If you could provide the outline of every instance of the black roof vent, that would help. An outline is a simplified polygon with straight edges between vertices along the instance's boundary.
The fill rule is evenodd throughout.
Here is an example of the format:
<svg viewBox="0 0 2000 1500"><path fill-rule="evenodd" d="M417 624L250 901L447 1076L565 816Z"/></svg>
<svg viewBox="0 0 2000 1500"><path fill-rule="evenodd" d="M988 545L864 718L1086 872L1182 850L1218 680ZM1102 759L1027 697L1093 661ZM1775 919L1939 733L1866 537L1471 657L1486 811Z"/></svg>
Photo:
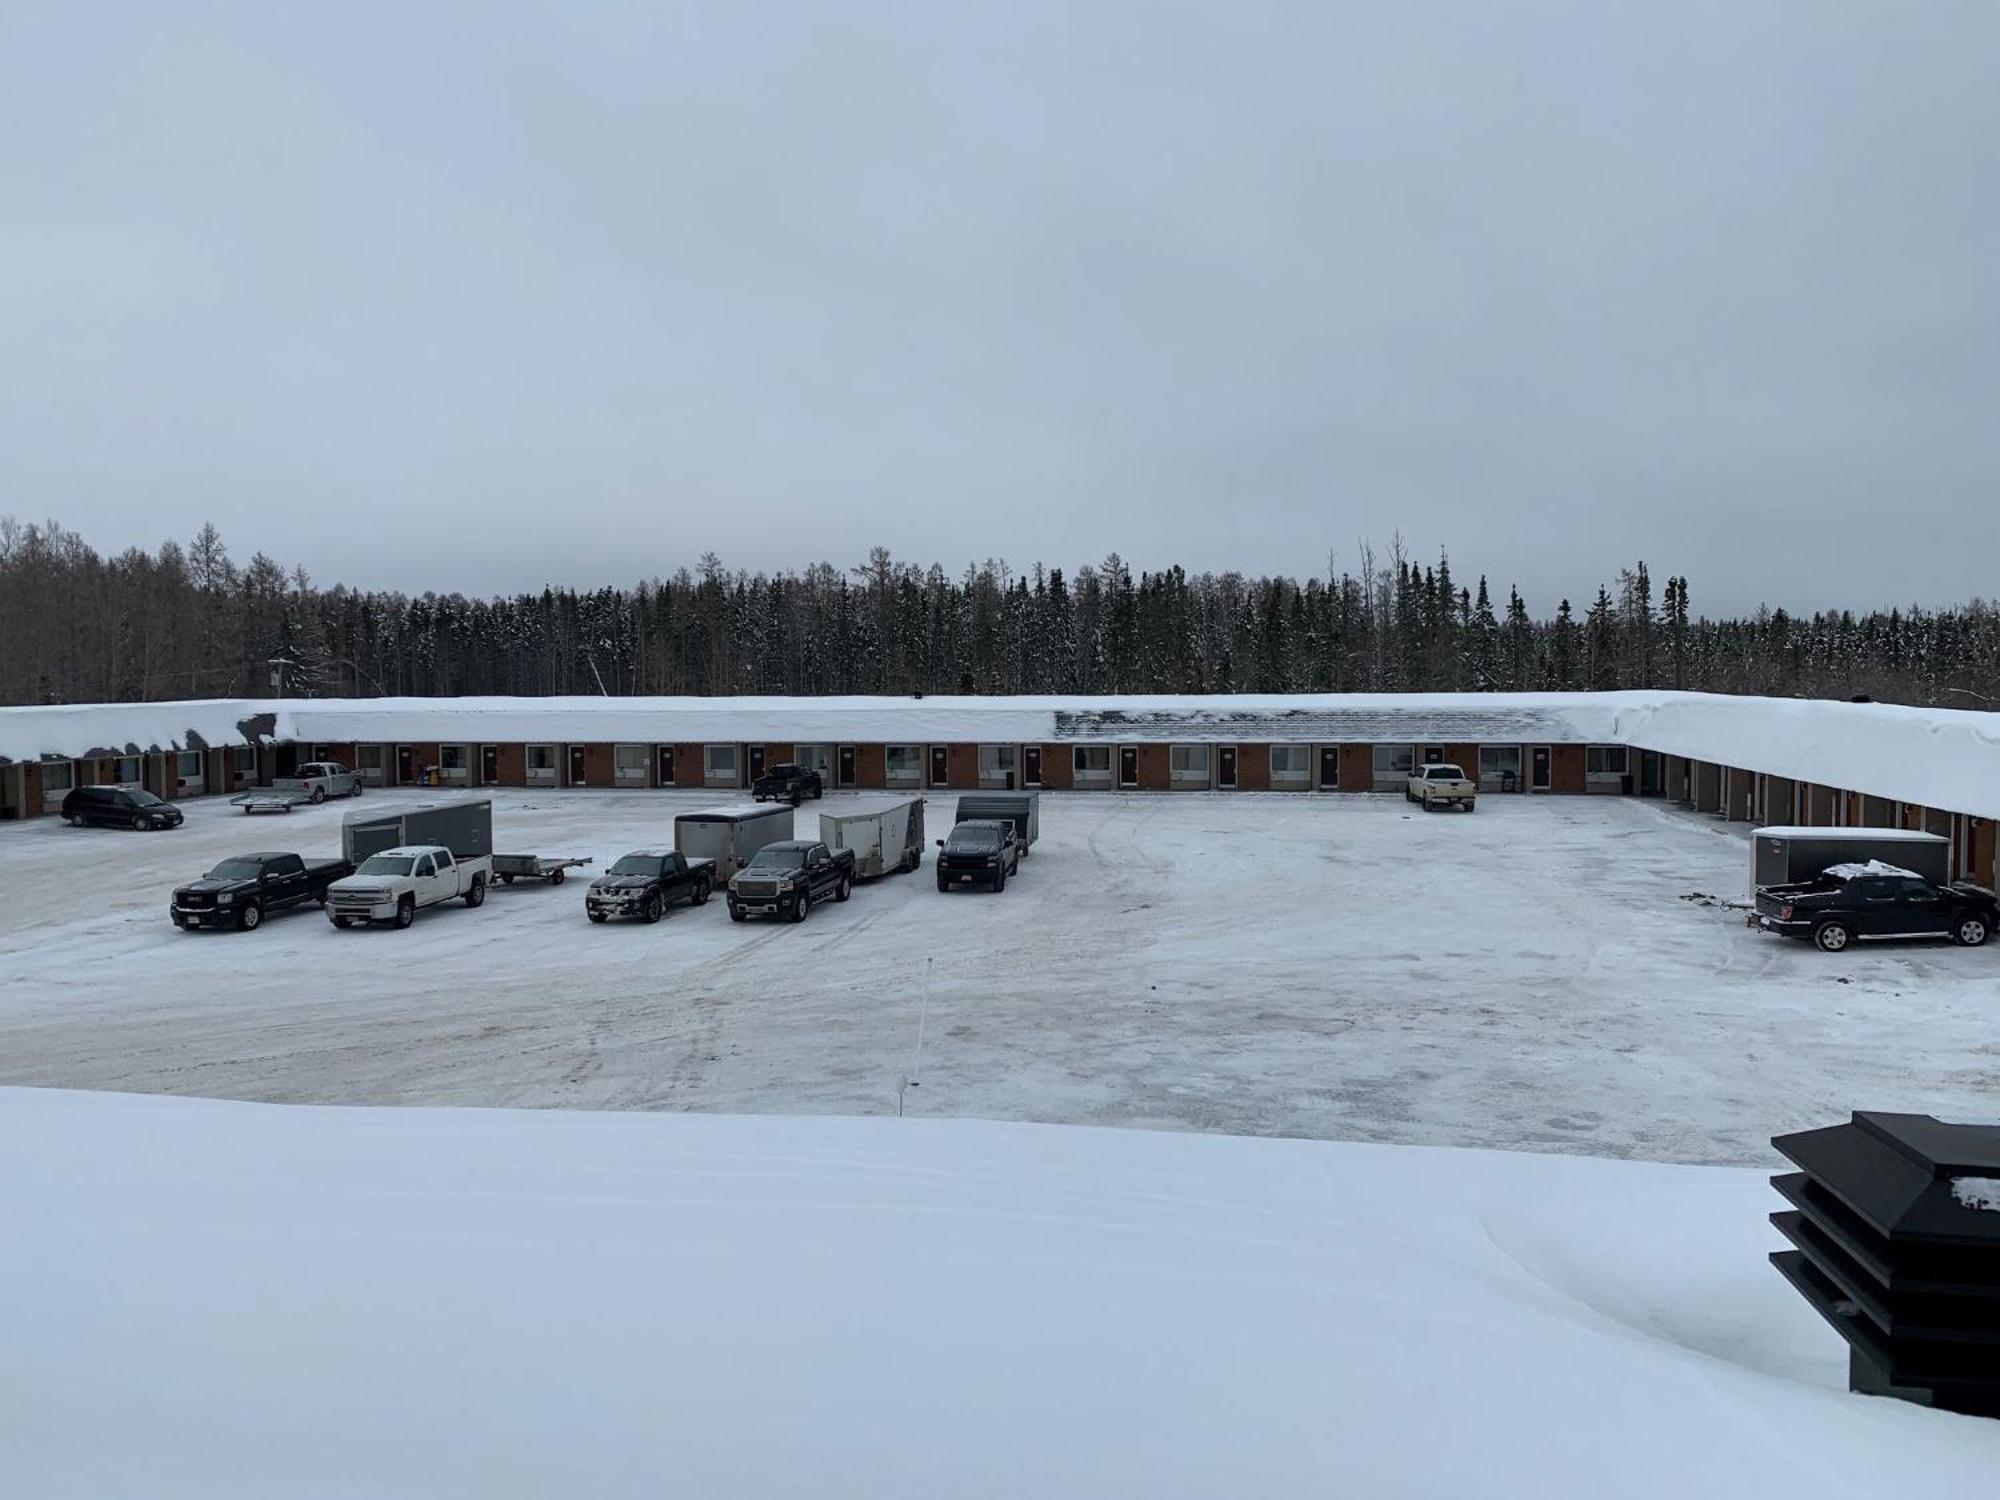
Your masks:
<svg viewBox="0 0 2000 1500"><path fill-rule="evenodd" d="M1850 1345L1850 1388L1966 1413L2000 1417L2000 1126L1947 1124L1925 1115L1856 1112L1847 1124L1773 1138L1775 1148L1803 1170L1773 1177L1773 1185L1793 1208L1771 1215L1773 1224L1795 1248L1771 1255L1773 1264Z"/></svg>

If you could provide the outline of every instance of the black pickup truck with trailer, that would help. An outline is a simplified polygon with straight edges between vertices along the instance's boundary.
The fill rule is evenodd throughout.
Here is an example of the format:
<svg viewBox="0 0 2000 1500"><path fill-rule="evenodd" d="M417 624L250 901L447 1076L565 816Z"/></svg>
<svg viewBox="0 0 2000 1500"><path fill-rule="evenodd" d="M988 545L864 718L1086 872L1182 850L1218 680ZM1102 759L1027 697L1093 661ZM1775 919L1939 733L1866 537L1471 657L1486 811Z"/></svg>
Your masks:
<svg viewBox="0 0 2000 1500"><path fill-rule="evenodd" d="M823 781L821 773L793 763L783 763L772 766L752 781L753 800L789 801L795 806L807 797L818 799L823 796Z"/></svg>
<svg viewBox="0 0 2000 1500"><path fill-rule="evenodd" d="M986 820L968 819L955 824L947 838L938 841L939 852L936 863L937 888L941 893L963 884L983 884L995 892L1004 891L1008 877L1018 872L1022 848L1016 823L1011 820Z"/></svg>
<svg viewBox="0 0 2000 1500"><path fill-rule="evenodd" d="M1749 923L1762 930L1812 940L1823 952L1842 953L1858 940L1941 936L1966 947L1983 945L2000 922L2000 909L1991 893L1970 885L1942 885L1898 867L1874 861L1834 865L1810 881L1758 887Z"/></svg>
<svg viewBox="0 0 2000 1500"><path fill-rule="evenodd" d="M714 890L714 862L708 859L689 860L675 850L651 849L630 852L616 860L603 875L594 880L586 893L585 912L592 923L603 923L613 916L633 916L646 923L659 922L669 902L684 900L693 907L705 904Z"/></svg>
<svg viewBox="0 0 2000 1500"><path fill-rule="evenodd" d="M851 894L855 859L852 849L831 850L822 841L786 840L765 845L731 879L727 893L731 920L741 922L753 915L782 915L792 922L804 921L812 906L825 896L844 903Z"/></svg>
<svg viewBox="0 0 2000 1500"><path fill-rule="evenodd" d="M291 852L260 852L237 855L223 860L198 881L176 888L170 906L171 920L182 930L209 927L257 928L269 912L312 902L324 904L330 884L352 873L353 867L345 858L306 860Z"/></svg>

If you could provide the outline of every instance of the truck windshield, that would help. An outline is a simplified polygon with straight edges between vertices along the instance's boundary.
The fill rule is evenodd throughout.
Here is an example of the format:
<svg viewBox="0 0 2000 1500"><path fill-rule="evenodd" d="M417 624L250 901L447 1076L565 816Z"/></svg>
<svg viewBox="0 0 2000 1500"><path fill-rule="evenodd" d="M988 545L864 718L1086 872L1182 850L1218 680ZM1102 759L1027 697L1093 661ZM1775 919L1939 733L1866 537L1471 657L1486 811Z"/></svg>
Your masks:
<svg viewBox="0 0 2000 1500"><path fill-rule="evenodd" d="M961 825L953 830L948 839L948 847L955 850L988 851L998 848L1001 842L1001 831L990 828L978 828Z"/></svg>
<svg viewBox="0 0 2000 1500"><path fill-rule="evenodd" d="M262 865L260 861L250 858L231 858L221 862L208 872L207 878L217 880L255 880L261 873Z"/></svg>
<svg viewBox="0 0 2000 1500"><path fill-rule="evenodd" d="M801 868L804 862L804 851L796 848L779 849L767 848L757 852L746 869L789 870Z"/></svg>
<svg viewBox="0 0 2000 1500"><path fill-rule="evenodd" d="M659 856L631 854L620 858L611 867L609 873L613 875L651 877L663 874L664 860Z"/></svg>
<svg viewBox="0 0 2000 1500"><path fill-rule="evenodd" d="M376 855L365 860L356 873L363 875L376 876L410 876L414 866L414 859L409 856L398 856Z"/></svg>

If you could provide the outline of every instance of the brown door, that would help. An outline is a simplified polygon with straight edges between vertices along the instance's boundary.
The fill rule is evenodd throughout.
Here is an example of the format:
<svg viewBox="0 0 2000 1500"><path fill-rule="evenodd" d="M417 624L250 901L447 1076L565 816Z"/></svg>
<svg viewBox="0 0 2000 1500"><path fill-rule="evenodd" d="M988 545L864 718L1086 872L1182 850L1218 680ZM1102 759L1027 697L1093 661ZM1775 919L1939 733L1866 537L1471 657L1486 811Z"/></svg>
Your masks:
<svg viewBox="0 0 2000 1500"><path fill-rule="evenodd" d="M396 750L397 785L410 785L415 783L416 775L412 748L406 745L397 745Z"/></svg>
<svg viewBox="0 0 2000 1500"><path fill-rule="evenodd" d="M581 745L570 745L568 750L569 786L582 786L587 785L585 747Z"/></svg>
<svg viewBox="0 0 2000 1500"><path fill-rule="evenodd" d="M1218 786L1225 789L1237 787L1237 749L1233 746L1222 746L1218 753Z"/></svg>
<svg viewBox="0 0 2000 1500"><path fill-rule="evenodd" d="M946 787L949 781L948 764L948 747L939 745L930 747L930 784L934 787Z"/></svg>
<svg viewBox="0 0 2000 1500"><path fill-rule="evenodd" d="M1136 787L1138 783L1138 751L1136 747L1124 746L1119 748L1119 783L1121 787Z"/></svg>
<svg viewBox="0 0 2000 1500"><path fill-rule="evenodd" d="M674 767L674 753L671 745L659 745L656 751L658 785L669 788L675 784Z"/></svg>
<svg viewBox="0 0 2000 1500"><path fill-rule="evenodd" d="M1549 746L1534 746L1531 752L1531 790L1548 791L1551 785L1551 752Z"/></svg>
<svg viewBox="0 0 2000 1500"><path fill-rule="evenodd" d="M837 785L844 787L853 787L856 783L856 751L853 745L841 745L838 750L837 773Z"/></svg>
<svg viewBox="0 0 2000 1500"><path fill-rule="evenodd" d="M481 759L480 784L484 786L497 785L499 780L498 771L498 747L494 745L481 746Z"/></svg>
<svg viewBox="0 0 2000 1500"><path fill-rule="evenodd" d="M749 775L753 782L765 772L765 751L763 745L751 745L748 754Z"/></svg>
<svg viewBox="0 0 2000 1500"><path fill-rule="evenodd" d="M1337 746L1321 746L1319 753L1319 773L1318 784L1321 789L1337 789L1339 782L1339 755Z"/></svg>

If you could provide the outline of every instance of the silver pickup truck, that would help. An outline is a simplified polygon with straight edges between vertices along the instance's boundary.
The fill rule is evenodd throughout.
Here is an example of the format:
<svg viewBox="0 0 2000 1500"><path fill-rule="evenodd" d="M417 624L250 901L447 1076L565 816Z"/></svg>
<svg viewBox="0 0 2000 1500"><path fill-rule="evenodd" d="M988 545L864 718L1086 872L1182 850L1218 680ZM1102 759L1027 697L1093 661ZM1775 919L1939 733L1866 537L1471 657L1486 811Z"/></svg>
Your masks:
<svg viewBox="0 0 2000 1500"><path fill-rule="evenodd" d="M1415 768L1406 783L1406 800L1419 803L1427 812L1442 807L1460 807L1473 812L1476 807L1477 786L1456 764L1430 764Z"/></svg>
<svg viewBox="0 0 2000 1500"><path fill-rule="evenodd" d="M338 762L313 762L300 766L294 776L273 778L273 791L297 793L306 801L317 804L331 797L346 797L359 796L364 788L359 776Z"/></svg>

